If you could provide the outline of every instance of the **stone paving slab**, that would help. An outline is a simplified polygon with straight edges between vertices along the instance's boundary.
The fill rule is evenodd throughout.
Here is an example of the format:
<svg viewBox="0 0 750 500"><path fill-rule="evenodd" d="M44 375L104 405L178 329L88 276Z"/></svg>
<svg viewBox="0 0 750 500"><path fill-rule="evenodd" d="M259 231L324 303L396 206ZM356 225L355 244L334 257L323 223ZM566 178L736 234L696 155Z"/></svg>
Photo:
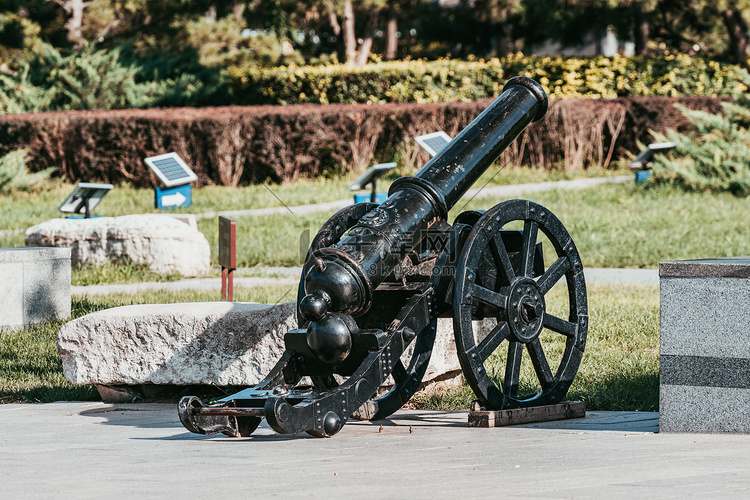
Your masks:
<svg viewBox="0 0 750 500"><path fill-rule="evenodd" d="M382 423L353 422L331 439L277 435L264 424L251 437L239 439L195 435L186 431L178 422L175 405L106 405L102 403L58 403L42 405L0 404L0 468L3 472L3 498L123 498L142 497L191 498L195 496L225 497L382 498L592 498L621 497L676 498L688 496L746 498L750 493L750 435L657 434L658 414L633 412L590 412L585 419L489 429L467 428L467 412L402 411Z"/></svg>

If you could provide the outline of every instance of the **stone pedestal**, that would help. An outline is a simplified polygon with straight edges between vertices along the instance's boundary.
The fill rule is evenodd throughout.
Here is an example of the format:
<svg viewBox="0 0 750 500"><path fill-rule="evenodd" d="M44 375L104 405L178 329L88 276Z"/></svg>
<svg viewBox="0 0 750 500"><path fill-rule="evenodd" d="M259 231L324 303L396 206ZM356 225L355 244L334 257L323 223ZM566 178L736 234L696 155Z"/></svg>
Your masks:
<svg viewBox="0 0 750 500"><path fill-rule="evenodd" d="M750 433L750 257L727 258L660 263L661 310L660 389L660 432Z"/></svg>
<svg viewBox="0 0 750 500"><path fill-rule="evenodd" d="M63 319L69 317L71 312L71 252L69 248L40 248L20 247L0 249L0 299L3 303L0 307L0 327L18 328L35 323L44 322L53 319Z"/></svg>

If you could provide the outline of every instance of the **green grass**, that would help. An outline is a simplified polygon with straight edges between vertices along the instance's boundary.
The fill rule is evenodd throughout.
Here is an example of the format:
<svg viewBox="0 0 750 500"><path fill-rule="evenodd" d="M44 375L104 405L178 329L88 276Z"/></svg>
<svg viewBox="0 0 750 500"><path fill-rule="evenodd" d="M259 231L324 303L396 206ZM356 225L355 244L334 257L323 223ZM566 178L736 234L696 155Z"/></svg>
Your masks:
<svg viewBox="0 0 750 500"><path fill-rule="evenodd" d="M183 291L152 291L135 294L128 294L122 293L103 296L88 296L84 298L74 298L74 304L76 300L95 310L125 305L146 304L163 304L189 302L211 302L220 301L220 291L205 291L185 290ZM277 285L276 286L247 288L234 286L234 301L239 302L255 302L273 304L296 300L297 286Z"/></svg>
<svg viewBox="0 0 750 500"><path fill-rule="evenodd" d="M584 400L589 410L631 410L652 411L658 409L658 287L589 284L590 326L586 351L576 379L568 398ZM92 386L74 386L64 379L60 360L56 351L56 333L64 322L52 322L17 332L0 332L0 402L75 400L97 400L98 395ZM135 295L116 295L107 297L73 298L73 318L108 307L144 303L168 303L218 300L218 292L152 292ZM417 407L431 409L467 409L474 396L467 385L459 389L436 394L418 394L412 401ZM234 292L238 300L271 303L295 300L295 287L275 286L249 289L239 288ZM502 357L494 354L496 367L502 372ZM526 380L532 378L528 367L524 367ZM556 355L553 347L547 352L551 360Z"/></svg>
<svg viewBox="0 0 750 500"><path fill-rule="evenodd" d="M750 213L750 199L738 198L728 194L687 193L667 187L643 187L629 183L603 186L583 190L530 193L521 197L541 204L558 216L571 234L586 267L657 268L660 261L744 255L750 254L750 225L745 223L743 214ZM330 214L320 213L306 216L297 216L281 214L265 217L237 217L237 257L240 266L272 265L277 266L300 265L300 237L307 230L314 235ZM217 252L218 227L214 220L202 220L198 224L212 245L212 256ZM451 214L451 218L458 214L458 209L488 209L506 198L472 200L464 208L461 202Z"/></svg>
<svg viewBox="0 0 750 500"><path fill-rule="evenodd" d="M542 204L559 217L571 233L586 267L655 268L660 261L744 255L750 254L750 226L744 223L743 214L750 213L750 199L738 198L728 194L688 193L669 187L645 187L628 184L606 185L584 190L531 193L521 196ZM260 217L237 217L237 254L239 267L266 266L295 266L301 264L301 239L306 240L305 235L314 235L330 214L319 213L304 216L283 214ZM84 269L74 271L73 280L76 284L152 281L177 278L177 276L157 277L144 270L112 266L99 271ZM218 225L215 218L198 220L198 226L210 242L214 269L211 275L217 275ZM294 203L309 201L301 193L315 193L327 182L334 184L339 181L321 181L319 185L302 182L298 185L276 186L278 194L291 193L298 197ZM228 199L239 192L252 192L250 188L233 189L210 187L196 192L214 193L219 209L230 208L222 198L222 192ZM473 199L465 207L461 201L451 213L454 217L460 209L486 209L506 199ZM528 181L538 173L529 169L508 169L503 175L502 180ZM23 235L0 237L0 246L23 245ZM333 199L349 196L343 186L340 192L326 194ZM270 199L261 204L279 203L261 186ZM554 174L545 173L536 180L549 180ZM130 190L131 194L150 194L147 190ZM18 209L8 211L10 218L18 217Z"/></svg>
<svg viewBox="0 0 750 500"><path fill-rule="evenodd" d="M92 264L78 264L73 266L71 270L71 284L74 286L83 286L113 283L131 283L150 282L171 281L183 279L183 276L176 272L168 274L160 274L149 271L148 266L134 263L128 259L123 259L123 262L113 263L105 263L97 266Z"/></svg>
<svg viewBox="0 0 750 500"><path fill-rule="evenodd" d="M357 175L340 178L305 180L284 184L265 184L231 188L219 186L203 186L193 190L191 208L177 209L174 213L198 213L302 205L351 198L353 193L347 188ZM0 229L24 229L48 219L62 216L56 209L72 188L70 184L60 183L50 190L34 193L16 193L12 195L0 195ZM572 172L553 171L525 168L507 168L493 167L477 182L478 187L489 181L489 185L503 185L608 175L614 175L621 172L610 170L596 170ZM136 189L123 184L112 190L96 209L96 215L115 216L139 213L155 213L153 189ZM394 172L385 177L378 185L378 191L387 191L390 184L400 173Z"/></svg>
<svg viewBox="0 0 750 500"><path fill-rule="evenodd" d="M588 287L590 323L584 357L573 385L568 394L568 400L584 400L587 410L619 410L658 411L659 359L659 299L658 288L654 286L632 286L595 284ZM413 401L414 407L428 409L467 409L475 396L466 382L460 388L434 393L418 393ZM543 332L542 340L550 365L554 371L557 365L552 360L559 360L563 345L560 335L553 336ZM521 393L533 393L536 379L528 357L524 356L520 381ZM500 347L485 364L488 373L503 374L505 356Z"/></svg>
<svg viewBox="0 0 750 500"><path fill-rule="evenodd" d="M750 227L743 216L750 212L750 198L738 198L729 194L687 193L670 187L642 186L628 183L617 185L606 185L579 191L556 191L532 193L524 197L543 205L560 218L570 233L577 246L585 267L656 268L661 261L746 255L750 254ZM490 207L505 200L500 199L472 201L466 208Z"/></svg>

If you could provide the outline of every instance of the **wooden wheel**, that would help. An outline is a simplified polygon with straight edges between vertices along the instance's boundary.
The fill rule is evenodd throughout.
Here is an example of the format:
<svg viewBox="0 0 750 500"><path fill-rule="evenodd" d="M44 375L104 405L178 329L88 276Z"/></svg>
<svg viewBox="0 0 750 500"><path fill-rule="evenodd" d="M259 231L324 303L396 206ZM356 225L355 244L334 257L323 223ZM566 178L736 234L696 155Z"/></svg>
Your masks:
<svg viewBox="0 0 750 500"><path fill-rule="evenodd" d="M465 376L482 406L492 410L552 404L563 400L576 374L584 351L588 322L587 296L582 264L573 240L559 219L541 205L526 200L511 200L497 205L482 216L473 227L459 259L453 299L454 331L459 359ZM555 251L556 257L549 267L544 266L541 247L538 242L545 238Z"/></svg>

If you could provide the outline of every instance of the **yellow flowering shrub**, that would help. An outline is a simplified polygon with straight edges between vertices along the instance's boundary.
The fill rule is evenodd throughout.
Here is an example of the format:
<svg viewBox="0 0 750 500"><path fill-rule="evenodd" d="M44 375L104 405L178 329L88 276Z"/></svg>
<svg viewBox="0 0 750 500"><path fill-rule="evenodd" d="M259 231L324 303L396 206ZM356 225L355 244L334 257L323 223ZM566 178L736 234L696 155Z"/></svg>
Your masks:
<svg viewBox="0 0 750 500"><path fill-rule="evenodd" d="M589 97L594 98L613 98L621 96L729 96L742 85L738 76L743 71L737 66L685 55L670 55L658 57L605 57L581 58L523 56L519 54L503 59L462 61L445 59L433 61L413 60L378 62L359 68L341 64L320 66L260 68L256 67L232 67L227 71L237 104L300 104L416 102L444 102L471 101L498 96L506 80L512 76L523 75L539 81L553 98Z"/></svg>

